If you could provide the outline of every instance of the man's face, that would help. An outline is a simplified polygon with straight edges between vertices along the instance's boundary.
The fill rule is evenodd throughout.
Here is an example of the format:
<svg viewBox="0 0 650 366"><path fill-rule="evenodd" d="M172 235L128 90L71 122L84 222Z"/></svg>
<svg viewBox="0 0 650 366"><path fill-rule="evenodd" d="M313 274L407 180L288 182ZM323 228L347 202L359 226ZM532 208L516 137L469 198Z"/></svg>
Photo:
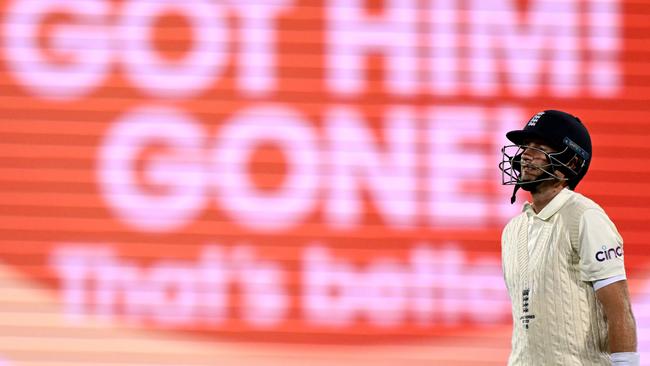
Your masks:
<svg viewBox="0 0 650 366"><path fill-rule="evenodd" d="M528 181L532 181L537 179L545 173L540 167L548 171L550 162L548 156L544 153L551 153L556 151L541 140L535 139L525 140L523 146L525 146L522 156L521 163L521 171L520 180L525 182Z"/></svg>

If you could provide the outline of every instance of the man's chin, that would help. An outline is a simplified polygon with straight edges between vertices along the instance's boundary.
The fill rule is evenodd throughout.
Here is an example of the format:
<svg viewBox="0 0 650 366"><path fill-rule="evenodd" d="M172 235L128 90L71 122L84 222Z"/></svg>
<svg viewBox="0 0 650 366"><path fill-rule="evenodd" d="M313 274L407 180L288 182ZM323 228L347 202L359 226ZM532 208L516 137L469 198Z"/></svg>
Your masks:
<svg viewBox="0 0 650 366"><path fill-rule="evenodd" d="M535 192L541 182L541 181L522 181L517 184L522 190L530 192Z"/></svg>

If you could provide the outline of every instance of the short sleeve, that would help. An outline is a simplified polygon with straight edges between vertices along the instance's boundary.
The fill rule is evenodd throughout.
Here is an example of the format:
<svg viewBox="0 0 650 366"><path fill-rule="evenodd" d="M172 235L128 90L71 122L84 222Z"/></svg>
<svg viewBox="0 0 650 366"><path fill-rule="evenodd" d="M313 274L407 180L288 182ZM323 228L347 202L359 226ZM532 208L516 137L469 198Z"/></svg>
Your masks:
<svg viewBox="0 0 650 366"><path fill-rule="evenodd" d="M615 226L603 211L596 209L589 209L584 212L579 225L579 250L581 279L584 281L595 281L619 275L625 275L623 252L623 241Z"/></svg>

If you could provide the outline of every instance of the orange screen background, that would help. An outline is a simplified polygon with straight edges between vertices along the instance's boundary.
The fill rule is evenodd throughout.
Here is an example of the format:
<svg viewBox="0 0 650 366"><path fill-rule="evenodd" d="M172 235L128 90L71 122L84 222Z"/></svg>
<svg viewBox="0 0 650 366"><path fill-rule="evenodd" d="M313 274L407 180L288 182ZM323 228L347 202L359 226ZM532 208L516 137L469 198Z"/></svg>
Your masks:
<svg viewBox="0 0 650 366"><path fill-rule="evenodd" d="M644 354L650 347L649 210L650 197L648 40L650 5L637 1L566 1L563 5L542 1L292 1L276 2L36 1L0 1L2 48L0 52L1 119L0 140L0 365L118 364L125 365L396 365L500 365L508 359L511 326L510 305L502 282L499 249L501 228L528 197L522 191L516 204L509 206L511 187L502 186L497 166L507 130L521 128L535 112L560 108L580 117L591 131L595 159L577 191L601 203L623 236L628 277L637 323L642 364L650 364Z"/></svg>

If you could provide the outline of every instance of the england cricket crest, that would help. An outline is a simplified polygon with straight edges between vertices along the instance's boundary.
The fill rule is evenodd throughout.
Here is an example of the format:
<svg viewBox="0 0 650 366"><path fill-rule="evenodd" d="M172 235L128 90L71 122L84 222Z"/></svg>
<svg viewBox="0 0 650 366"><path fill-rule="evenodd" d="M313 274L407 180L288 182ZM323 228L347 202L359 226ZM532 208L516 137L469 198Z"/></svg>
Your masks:
<svg viewBox="0 0 650 366"><path fill-rule="evenodd" d="M536 125L539 119L543 116L545 112L543 111L536 114L531 118L527 124L527 126L529 126L531 127Z"/></svg>

